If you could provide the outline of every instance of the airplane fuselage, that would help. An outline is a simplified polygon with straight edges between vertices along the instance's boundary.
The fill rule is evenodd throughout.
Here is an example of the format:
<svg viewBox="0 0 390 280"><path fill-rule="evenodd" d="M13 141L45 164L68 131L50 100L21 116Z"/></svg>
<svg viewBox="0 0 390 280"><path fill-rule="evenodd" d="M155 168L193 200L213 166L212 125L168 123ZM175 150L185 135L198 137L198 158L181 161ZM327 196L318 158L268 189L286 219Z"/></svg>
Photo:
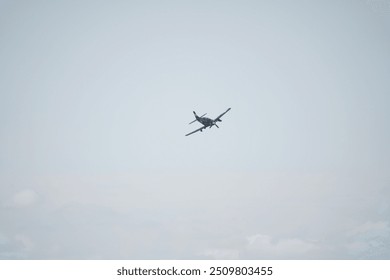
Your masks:
<svg viewBox="0 0 390 280"><path fill-rule="evenodd" d="M197 117L197 121L204 125L205 126L212 126L214 123L215 122L211 119L206 117Z"/></svg>

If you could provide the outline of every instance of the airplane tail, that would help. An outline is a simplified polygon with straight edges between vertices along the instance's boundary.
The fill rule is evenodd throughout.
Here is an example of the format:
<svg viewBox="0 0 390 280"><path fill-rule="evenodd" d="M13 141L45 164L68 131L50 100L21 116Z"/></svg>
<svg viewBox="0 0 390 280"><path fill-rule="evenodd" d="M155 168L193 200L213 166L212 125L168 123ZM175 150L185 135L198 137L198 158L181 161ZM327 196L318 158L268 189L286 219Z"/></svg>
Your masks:
<svg viewBox="0 0 390 280"><path fill-rule="evenodd" d="M195 111L193 111L194 117L195 115L195 120L194 120L188 124L191 124L197 121L199 117L197 115Z"/></svg>
<svg viewBox="0 0 390 280"><path fill-rule="evenodd" d="M191 122L190 123L190 124L196 121L200 121L198 120L203 117L208 113L206 113L199 117L196 113L197 112L193 111L194 117L195 115L195 120Z"/></svg>

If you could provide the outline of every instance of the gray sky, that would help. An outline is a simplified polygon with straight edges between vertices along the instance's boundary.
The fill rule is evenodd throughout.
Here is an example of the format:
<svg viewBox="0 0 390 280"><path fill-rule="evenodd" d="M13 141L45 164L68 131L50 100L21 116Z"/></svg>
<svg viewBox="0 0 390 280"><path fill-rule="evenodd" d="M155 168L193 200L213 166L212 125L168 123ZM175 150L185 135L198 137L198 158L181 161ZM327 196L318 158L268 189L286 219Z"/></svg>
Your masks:
<svg viewBox="0 0 390 280"><path fill-rule="evenodd" d="M322 1L13 1L2 0L0 7L0 259L361 259L390 259L390 254L390 126L390 0ZM184 138L186 133L198 128L200 124L187 125L193 118L192 111L214 117L230 107L231 111L225 115L220 126Z"/></svg>

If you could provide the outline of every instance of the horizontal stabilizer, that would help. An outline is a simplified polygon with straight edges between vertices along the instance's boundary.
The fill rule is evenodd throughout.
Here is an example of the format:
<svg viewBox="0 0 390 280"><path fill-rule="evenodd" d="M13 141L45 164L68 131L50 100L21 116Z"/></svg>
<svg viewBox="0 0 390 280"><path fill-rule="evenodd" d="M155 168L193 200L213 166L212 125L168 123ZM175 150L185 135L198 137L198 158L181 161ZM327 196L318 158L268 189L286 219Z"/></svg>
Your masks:
<svg viewBox="0 0 390 280"><path fill-rule="evenodd" d="M195 111L193 111L194 114L197 119L198 117ZM198 120L196 119L194 120L193 121L188 124L191 124L193 123ZM201 116L200 117L200 118L205 116L207 113L206 113Z"/></svg>

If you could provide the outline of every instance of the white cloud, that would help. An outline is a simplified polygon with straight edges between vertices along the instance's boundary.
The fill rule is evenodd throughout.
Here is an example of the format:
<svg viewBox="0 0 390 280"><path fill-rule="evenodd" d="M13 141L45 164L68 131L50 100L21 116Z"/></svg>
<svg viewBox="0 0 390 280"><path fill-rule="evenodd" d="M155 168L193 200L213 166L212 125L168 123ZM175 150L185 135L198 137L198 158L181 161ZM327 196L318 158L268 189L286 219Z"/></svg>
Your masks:
<svg viewBox="0 0 390 280"><path fill-rule="evenodd" d="M320 246L317 242L304 240L296 238L275 238L271 236L262 234L254 234L242 239L243 242L230 242L231 246L225 247L206 249L201 255L207 258L214 259L300 259L311 258L321 250Z"/></svg>
<svg viewBox="0 0 390 280"><path fill-rule="evenodd" d="M206 257L206 258L215 259L239 259L239 252L238 250L230 249L207 249L202 255Z"/></svg>
<svg viewBox="0 0 390 280"><path fill-rule="evenodd" d="M37 203L39 197L37 193L34 191L29 189L25 189L14 194L12 197L5 205L9 207L14 207L21 208L31 206Z"/></svg>
<svg viewBox="0 0 390 280"><path fill-rule="evenodd" d="M351 236L360 236L364 235L377 236L383 236L381 237L389 236L390 232L390 227L388 222L386 221L380 221L376 222L368 221L358 226L352 230L348 233Z"/></svg>
<svg viewBox="0 0 390 280"><path fill-rule="evenodd" d="M281 259L289 258L304 258L320 247L314 242L302 240L297 238L293 238L277 239L267 235L257 234L247 237L247 241L246 254L252 257L276 259L283 258Z"/></svg>
<svg viewBox="0 0 390 280"><path fill-rule="evenodd" d="M386 221L379 221L375 222L369 221L358 226L352 230L347 233L349 240L346 246L349 253L353 258L372 259L388 259L390 256L390 224Z"/></svg>
<svg viewBox="0 0 390 280"><path fill-rule="evenodd" d="M32 253L35 248L35 244L30 237L23 233L14 234L13 236L0 233L0 259L23 259L27 258Z"/></svg>
<svg viewBox="0 0 390 280"><path fill-rule="evenodd" d="M23 234L17 234L14 236L14 240L15 240L17 244L19 244L23 251L30 251L34 248L34 244L30 237L27 236Z"/></svg>

